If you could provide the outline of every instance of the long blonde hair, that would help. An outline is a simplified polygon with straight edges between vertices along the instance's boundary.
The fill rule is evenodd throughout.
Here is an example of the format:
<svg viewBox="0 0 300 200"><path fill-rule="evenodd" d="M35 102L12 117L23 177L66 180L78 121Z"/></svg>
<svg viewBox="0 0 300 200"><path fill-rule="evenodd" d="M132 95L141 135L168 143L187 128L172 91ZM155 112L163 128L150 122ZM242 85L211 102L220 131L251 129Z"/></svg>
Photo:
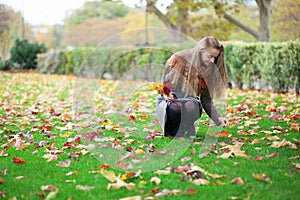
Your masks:
<svg viewBox="0 0 300 200"><path fill-rule="evenodd" d="M192 65L193 71L197 71L198 67L200 67L203 62L201 59L200 52L206 51L210 48L214 48L219 50L219 54L215 59L211 73L207 80L205 80L210 93L211 97L216 98L221 97L227 85L228 81L227 72L224 60L224 49L223 47L216 37L212 36L208 36L201 39L194 48L174 53L178 56L183 58ZM191 86L197 91L199 87L199 80L197 80L196 76L199 76L199 72L193 74L193 79L189 80Z"/></svg>

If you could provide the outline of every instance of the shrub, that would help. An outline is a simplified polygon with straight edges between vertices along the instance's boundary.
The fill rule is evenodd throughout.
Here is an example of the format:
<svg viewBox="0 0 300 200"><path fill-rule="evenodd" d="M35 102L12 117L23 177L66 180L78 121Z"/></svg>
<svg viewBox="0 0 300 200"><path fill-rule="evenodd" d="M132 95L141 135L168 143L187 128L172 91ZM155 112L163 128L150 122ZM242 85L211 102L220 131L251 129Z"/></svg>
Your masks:
<svg viewBox="0 0 300 200"><path fill-rule="evenodd" d="M43 44L39 45L38 43L29 43L28 40L22 40L16 39L15 43L10 52L11 54L10 61L13 63L15 68L24 69L35 69L37 66L37 54L42 53L46 51L45 45Z"/></svg>

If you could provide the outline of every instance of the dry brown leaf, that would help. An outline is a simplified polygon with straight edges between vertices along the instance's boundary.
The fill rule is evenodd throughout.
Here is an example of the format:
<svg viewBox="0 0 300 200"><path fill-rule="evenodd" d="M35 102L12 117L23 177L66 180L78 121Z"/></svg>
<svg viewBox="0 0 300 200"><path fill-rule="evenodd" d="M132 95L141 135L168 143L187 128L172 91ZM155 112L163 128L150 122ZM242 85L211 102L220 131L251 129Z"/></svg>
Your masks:
<svg viewBox="0 0 300 200"><path fill-rule="evenodd" d="M152 177L150 180L150 182L154 182L157 186L158 185L161 183L161 179L157 177Z"/></svg>
<svg viewBox="0 0 300 200"><path fill-rule="evenodd" d="M200 179L196 179L192 181L193 184L198 185L208 185L209 183L209 181L208 180L199 178Z"/></svg>
<svg viewBox="0 0 300 200"><path fill-rule="evenodd" d="M120 200L142 200L142 196L130 196L132 197L127 197L119 199Z"/></svg>
<svg viewBox="0 0 300 200"><path fill-rule="evenodd" d="M53 161L57 161L58 157L57 155L53 154L47 154L42 157L45 159L47 159L47 162Z"/></svg>
<svg viewBox="0 0 300 200"><path fill-rule="evenodd" d="M292 143L290 141L286 141L286 139L284 139L280 142L278 142L276 141L271 144L271 147L278 148L286 146L290 146Z"/></svg>
<svg viewBox="0 0 300 200"><path fill-rule="evenodd" d="M112 183L108 184L107 189L108 190L110 190L110 188L117 189L121 189L119 188L124 187L128 190L132 190L135 186L135 184L133 183L127 183L119 179L117 179L116 183Z"/></svg>

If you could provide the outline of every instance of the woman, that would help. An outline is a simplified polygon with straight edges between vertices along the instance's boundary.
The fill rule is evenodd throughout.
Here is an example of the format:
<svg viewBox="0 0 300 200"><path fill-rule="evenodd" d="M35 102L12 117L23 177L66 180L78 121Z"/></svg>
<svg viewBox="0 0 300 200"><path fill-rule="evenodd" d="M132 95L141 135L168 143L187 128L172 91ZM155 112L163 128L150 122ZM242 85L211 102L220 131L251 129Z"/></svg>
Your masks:
<svg viewBox="0 0 300 200"><path fill-rule="evenodd" d="M212 36L208 36L200 40L198 44L194 48L177 52L170 57L167 61L162 81L164 85L166 92L158 97L156 111L165 136L177 137L188 136L195 136L196 134L194 122L202 116L202 107L216 125L221 125L224 127L228 125L227 119L221 116L213 103L212 98L217 98L221 96L226 87L227 81L227 74L224 62L224 51L223 46L219 43L218 39Z"/></svg>

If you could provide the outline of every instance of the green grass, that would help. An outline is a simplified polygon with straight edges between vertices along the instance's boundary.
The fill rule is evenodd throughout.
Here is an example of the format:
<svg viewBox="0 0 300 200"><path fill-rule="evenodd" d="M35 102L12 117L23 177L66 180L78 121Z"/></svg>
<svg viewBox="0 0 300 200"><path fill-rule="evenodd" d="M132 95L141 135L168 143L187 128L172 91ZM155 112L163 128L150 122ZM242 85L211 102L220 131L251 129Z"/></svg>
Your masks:
<svg viewBox="0 0 300 200"><path fill-rule="evenodd" d="M226 113L230 123L226 129L230 137L220 137L208 156L201 158L199 156L206 133L211 130L207 125L209 121L205 113L200 119L197 126L197 137L193 140L185 140L165 138L161 135L159 124L154 113L156 92L149 87L151 83L102 81L97 83L95 79L87 81L87 87L92 87L95 94L95 99L87 99L84 92L76 98L93 102L93 108L84 106L83 111L89 111L95 118L89 118L85 121L80 121L77 117L82 115L73 111L73 84L76 79L72 77L32 74L18 74L0 73L0 151L8 156L0 156L0 197L4 199L39 199L44 198L51 192L41 190L41 186L51 185L58 189L55 199L118 199L132 196L151 197L158 199L298 199L300 192L299 158L290 159L299 155L299 132L292 127L299 124L299 102L295 94L277 94L269 92L229 90L226 102L227 106ZM87 148L88 154L80 154L83 149L70 148L64 149L69 139L73 146L95 144L91 142L86 142L81 133L94 133L100 138L114 137L114 141L101 143L121 148L122 156L129 151L143 150L146 154L135 154L134 159L144 163L140 176L129 178L124 182L136 184L134 189L128 190L124 188L106 190L110 181L103 177L99 166L109 163L110 167L104 171L113 171L116 176L123 175L128 171L138 172L138 169L124 170L115 166L115 161L119 161L117 150L113 150L109 147L101 149L92 150ZM195 185L186 173L175 172L175 168L188 166L195 165L205 170L204 178L209 181L208 185ZM221 148L225 145L234 145L237 141L243 143L241 150L246 152L248 157L233 156L227 159L219 158L225 152ZM57 156L57 160L48 162L42 157L47 154L47 150L54 149L62 151ZM170 195L155 197L157 187L160 191L164 189L181 191L185 194ZM284 139L290 143L286 146L275 148L271 146L274 141L268 140L269 136L278 136L278 143ZM18 151L14 142L10 142L17 135L30 146ZM67 167L60 167L56 165L67 160L71 160L71 164ZM79 185L84 186L92 186L92 189L85 191L75 188ZM168 155L154 155L157 150L168 150ZM252 174L265 175L270 179L258 180ZM156 176L161 179L161 183L157 185L149 180ZM17 164L13 162L13 158L22 158L26 164ZM245 184L235 184L231 181L239 176ZM98 150L102 152L108 151L104 158L100 158L95 154ZM168 175L154 173L159 169L171 171ZM162 167L152 171L146 171L151 164ZM155 135L154 140L144 140L150 133ZM209 174L225 175L223 178L212 178ZM189 189L197 190L197 194L187 194ZM79 134L81 138L80 142L73 141ZM168 163L171 153L175 153L172 160ZM73 171L77 173L69 176L65 174ZM72 152L79 156L69 158ZM267 158L274 153L278 156ZM257 156L261 156L262 160L256 160ZM130 87L127 94L124 88ZM181 158L190 158L186 162ZM279 132L275 128L282 127ZM142 156L150 156L149 160ZM43 141L44 145L38 146Z"/></svg>

